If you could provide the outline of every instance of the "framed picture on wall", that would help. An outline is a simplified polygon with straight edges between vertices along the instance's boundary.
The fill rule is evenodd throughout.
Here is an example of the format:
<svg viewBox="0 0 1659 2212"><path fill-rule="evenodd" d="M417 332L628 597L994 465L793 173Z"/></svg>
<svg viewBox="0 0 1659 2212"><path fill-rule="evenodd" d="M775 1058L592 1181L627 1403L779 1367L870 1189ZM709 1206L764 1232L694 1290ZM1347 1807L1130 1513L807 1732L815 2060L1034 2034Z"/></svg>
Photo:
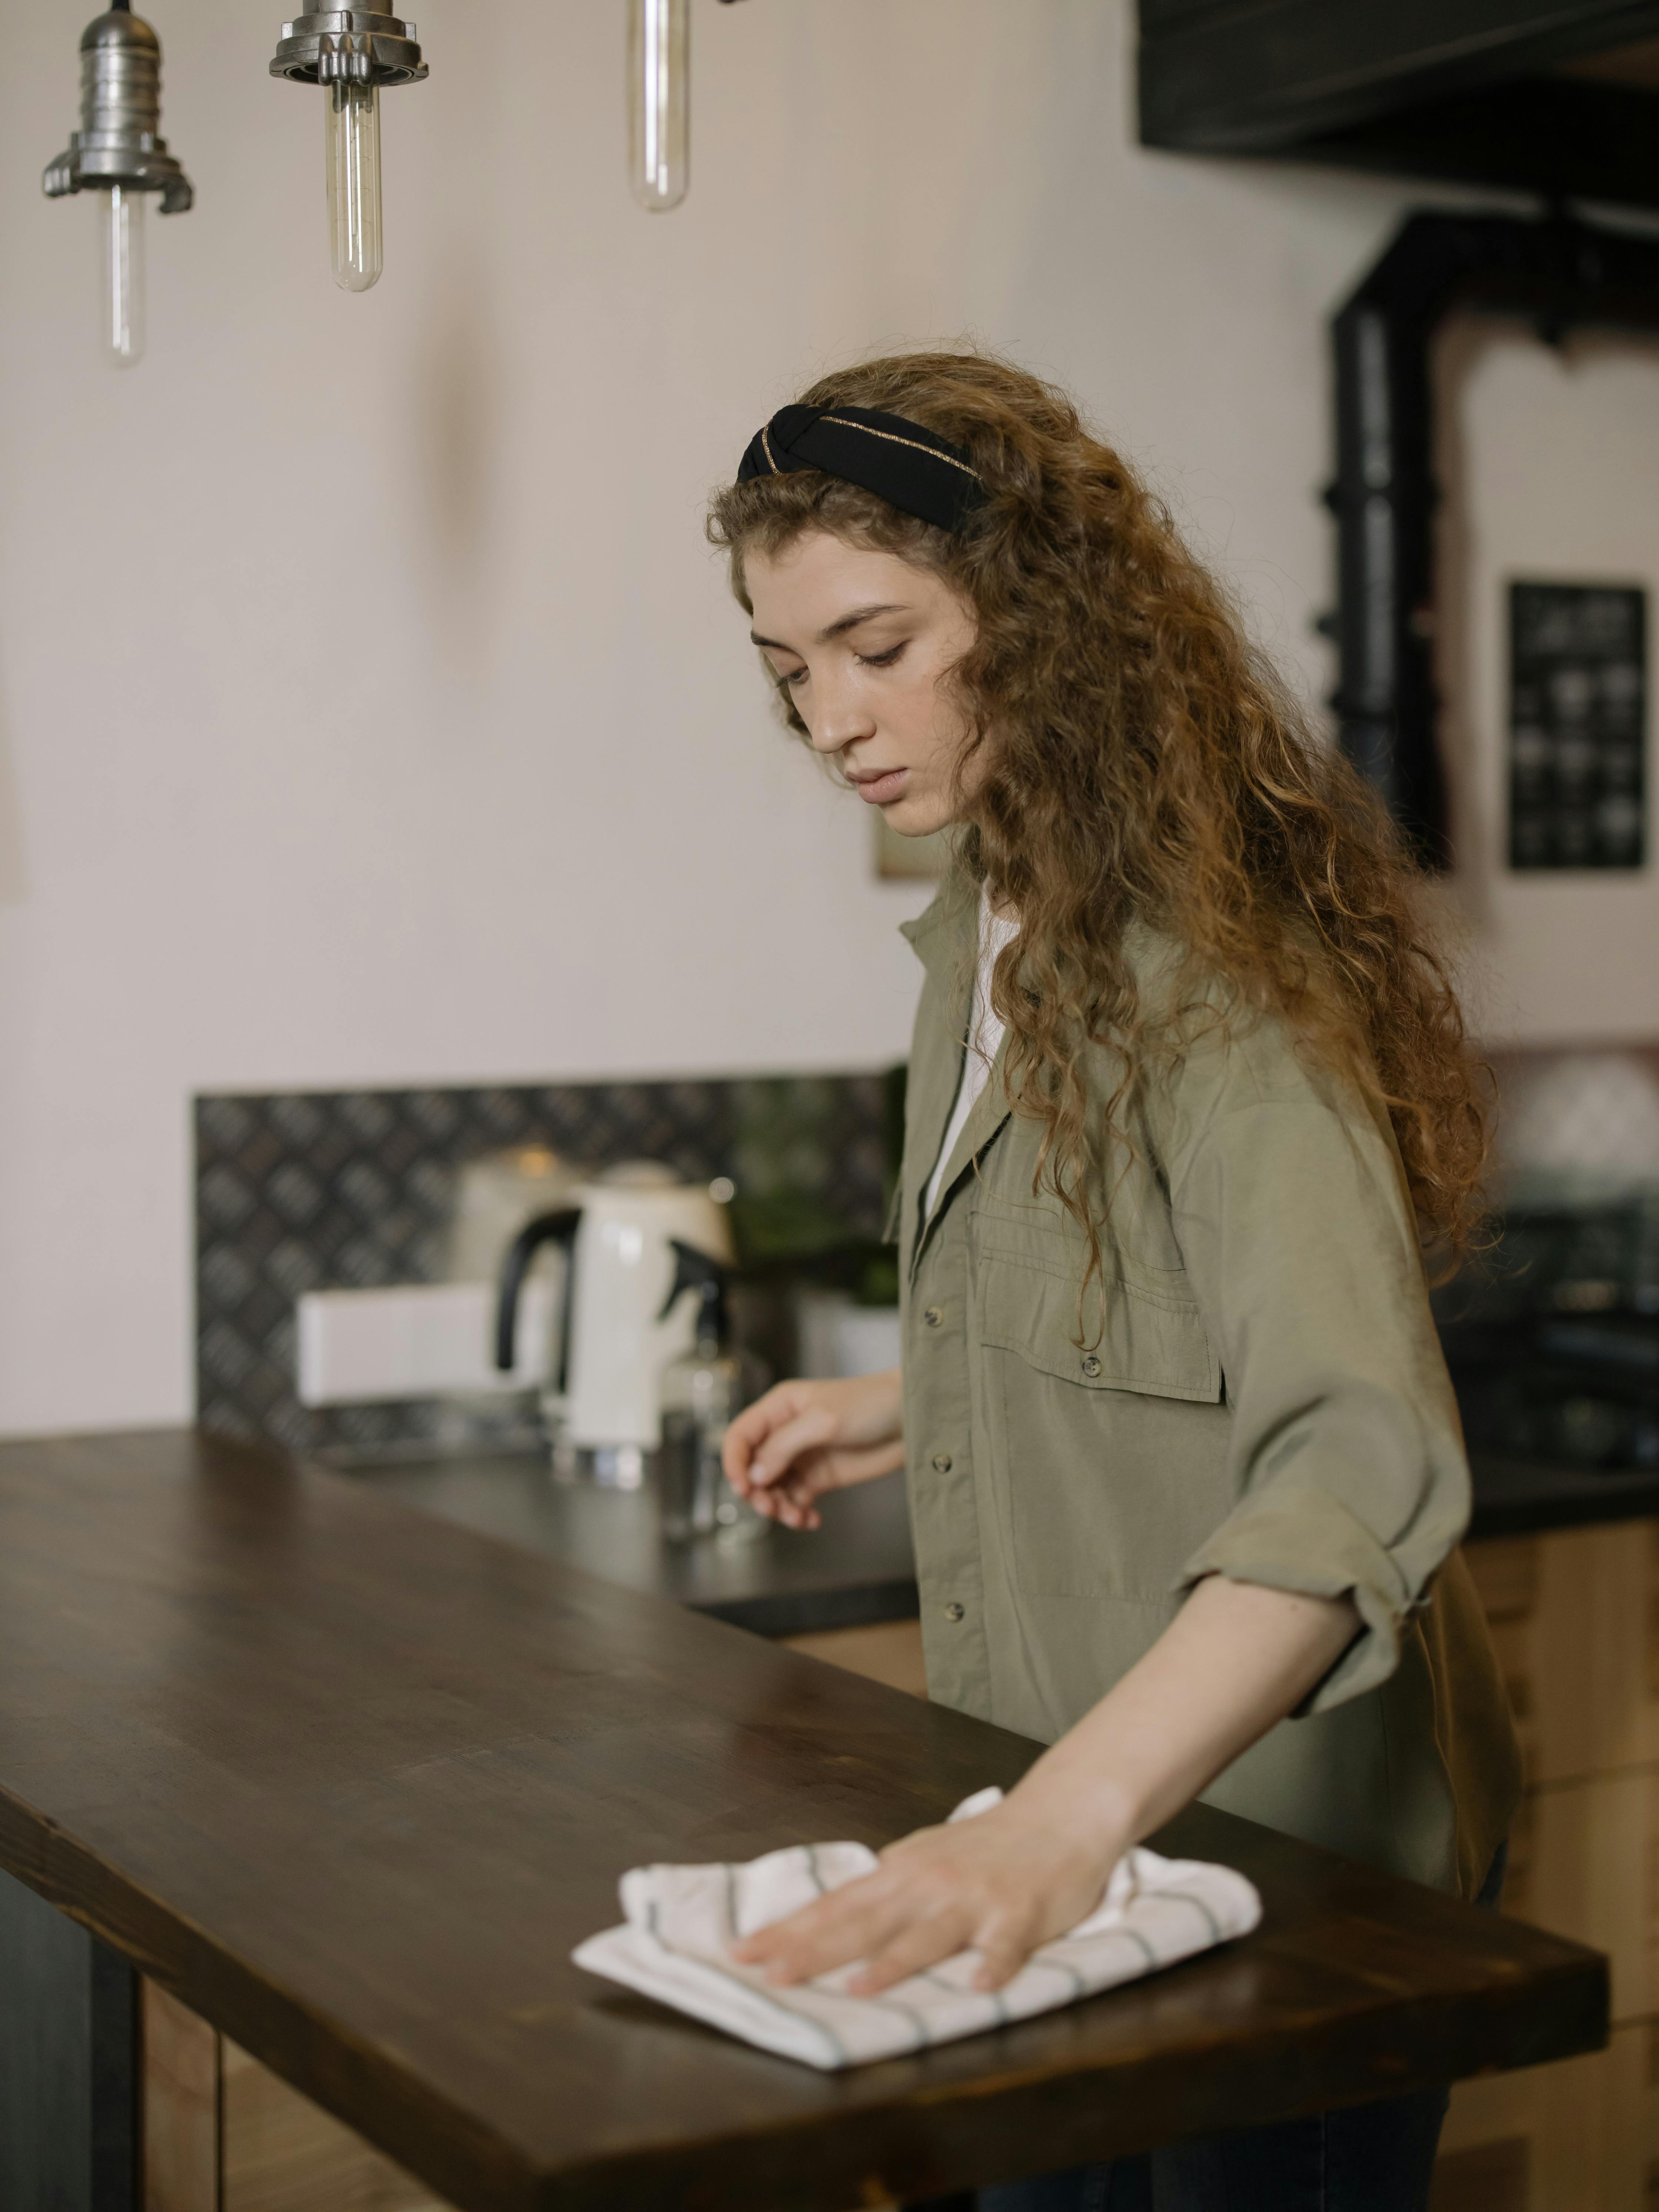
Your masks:
<svg viewBox="0 0 1659 2212"><path fill-rule="evenodd" d="M1646 591L1638 585L1516 580L1509 585L1510 706L1509 738L1510 866L1519 871L1637 870L1646 860Z"/></svg>

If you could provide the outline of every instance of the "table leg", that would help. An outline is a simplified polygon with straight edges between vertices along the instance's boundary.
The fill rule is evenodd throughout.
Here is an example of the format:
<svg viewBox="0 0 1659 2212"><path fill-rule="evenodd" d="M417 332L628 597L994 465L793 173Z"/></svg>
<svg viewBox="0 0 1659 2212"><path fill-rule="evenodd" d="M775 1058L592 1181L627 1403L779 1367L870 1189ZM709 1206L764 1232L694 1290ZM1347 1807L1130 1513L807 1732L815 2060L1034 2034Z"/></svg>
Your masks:
<svg viewBox="0 0 1659 2212"><path fill-rule="evenodd" d="M52 2207L54 2212L138 2212L138 1978L123 1960L14 1878L0 1872L0 2206Z"/></svg>

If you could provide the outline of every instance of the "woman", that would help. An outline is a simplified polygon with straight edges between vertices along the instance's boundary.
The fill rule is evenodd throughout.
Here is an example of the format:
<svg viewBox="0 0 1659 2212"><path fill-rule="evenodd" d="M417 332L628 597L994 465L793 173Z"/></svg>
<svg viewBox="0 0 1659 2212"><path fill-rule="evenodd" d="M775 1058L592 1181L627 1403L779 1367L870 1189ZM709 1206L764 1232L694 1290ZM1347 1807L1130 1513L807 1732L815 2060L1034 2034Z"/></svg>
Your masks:
<svg viewBox="0 0 1659 2212"><path fill-rule="evenodd" d="M1518 1788L1508 1707L1457 1546L1469 1505L1458 1418L1426 1301L1425 1250L1455 1259L1474 1221L1486 1133L1457 1006L1397 843L1361 784L1305 727L1159 506L1056 390L994 358L913 355L829 376L760 432L710 519L792 726L903 836L956 831L955 874L909 935L926 970L913 1047L897 1226L904 1301L902 1376L780 1384L733 1424L726 1465L736 1489L787 1527L815 1528L823 1492L908 1467L930 1694L1051 1746L994 1814L895 1844L874 1874L753 1938L743 1954L789 1982L858 1960L869 1992L974 1946L988 1989L1091 1908L1120 1854L1194 1796L1469 1898L1492 1876ZM987 2205L1403 2212L1424 2204L1444 2098L1435 2092L988 2192Z"/></svg>

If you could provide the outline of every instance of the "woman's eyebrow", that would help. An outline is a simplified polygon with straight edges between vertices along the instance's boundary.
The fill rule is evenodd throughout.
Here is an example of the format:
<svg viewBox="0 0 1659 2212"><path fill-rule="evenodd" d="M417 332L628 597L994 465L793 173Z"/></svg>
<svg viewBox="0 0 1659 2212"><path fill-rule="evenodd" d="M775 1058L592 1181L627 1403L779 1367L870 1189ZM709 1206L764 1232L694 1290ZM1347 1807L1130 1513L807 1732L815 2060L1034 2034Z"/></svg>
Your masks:
<svg viewBox="0 0 1659 2212"><path fill-rule="evenodd" d="M900 603L879 603L856 609L842 617L819 633L815 641L819 644L828 643L867 620L882 614L908 611ZM762 649L783 651L799 655L798 649L783 642L767 638L751 630L750 641Z"/></svg>

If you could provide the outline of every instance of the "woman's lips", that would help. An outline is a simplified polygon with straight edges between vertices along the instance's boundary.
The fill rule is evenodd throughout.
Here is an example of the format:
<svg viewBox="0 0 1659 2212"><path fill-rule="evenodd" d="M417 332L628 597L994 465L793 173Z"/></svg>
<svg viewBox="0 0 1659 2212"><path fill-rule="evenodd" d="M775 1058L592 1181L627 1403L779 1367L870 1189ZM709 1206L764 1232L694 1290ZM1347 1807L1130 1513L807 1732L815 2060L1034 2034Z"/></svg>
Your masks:
<svg viewBox="0 0 1659 2212"><path fill-rule="evenodd" d="M869 775L855 775L851 779L861 799L872 805L887 804L902 795L909 771L905 768L898 768Z"/></svg>

